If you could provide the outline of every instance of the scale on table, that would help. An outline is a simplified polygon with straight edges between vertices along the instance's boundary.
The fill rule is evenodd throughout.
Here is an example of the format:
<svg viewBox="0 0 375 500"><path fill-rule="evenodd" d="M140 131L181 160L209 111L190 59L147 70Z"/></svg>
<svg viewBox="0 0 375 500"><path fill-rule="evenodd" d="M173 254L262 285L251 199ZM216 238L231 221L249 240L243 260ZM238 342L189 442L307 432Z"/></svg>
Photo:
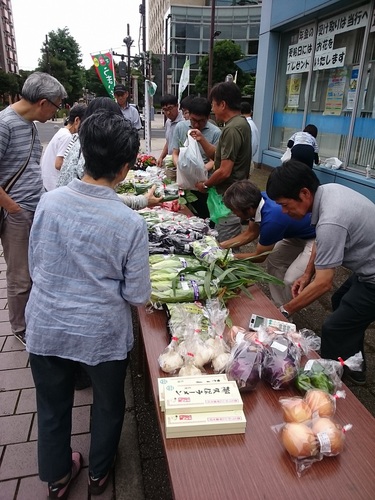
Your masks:
<svg viewBox="0 0 375 500"><path fill-rule="evenodd" d="M264 317L256 314L252 314L250 319L249 328L256 331L262 326L265 327L273 327L284 333L291 332L296 332L296 325L292 323Z"/></svg>

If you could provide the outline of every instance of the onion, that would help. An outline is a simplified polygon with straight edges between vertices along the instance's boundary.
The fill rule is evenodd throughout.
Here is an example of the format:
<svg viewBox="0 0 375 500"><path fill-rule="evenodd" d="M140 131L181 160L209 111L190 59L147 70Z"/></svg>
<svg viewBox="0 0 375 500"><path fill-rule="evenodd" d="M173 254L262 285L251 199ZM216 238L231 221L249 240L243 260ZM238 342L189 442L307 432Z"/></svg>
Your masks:
<svg viewBox="0 0 375 500"><path fill-rule="evenodd" d="M215 373L219 373L225 370L225 368L228 362L230 357L230 353L226 353L224 352L215 357L212 361L212 365Z"/></svg>
<svg viewBox="0 0 375 500"><path fill-rule="evenodd" d="M160 355L158 360L160 368L166 373L172 373L178 370L183 364L183 358L173 349L167 348L165 352Z"/></svg>
<svg viewBox="0 0 375 500"><path fill-rule="evenodd" d="M182 377L185 376L197 376L202 375L202 373L200 369L198 368L193 364L187 364L181 368L178 375Z"/></svg>
<svg viewBox="0 0 375 500"><path fill-rule="evenodd" d="M280 399L280 401L283 413L283 418L285 422L303 422L311 419L312 413L310 406L301 398L288 398Z"/></svg>
<svg viewBox="0 0 375 500"><path fill-rule="evenodd" d="M330 417L334 415L336 407L335 400L331 395L324 391L317 389L311 389L306 392L304 399L311 409L313 413L317 412L320 417Z"/></svg>
<svg viewBox="0 0 375 500"><path fill-rule="evenodd" d="M302 423L286 423L281 432L281 439L285 448L292 457L299 458L311 457L317 455L319 451L319 443L313 431L306 425Z"/></svg>
<svg viewBox="0 0 375 500"><path fill-rule="evenodd" d="M318 439L320 443L320 449L322 454L330 456L334 456L342 452L344 447L345 436L342 427L334 422L328 418L318 418L313 421L313 425L312 430L316 434Z"/></svg>

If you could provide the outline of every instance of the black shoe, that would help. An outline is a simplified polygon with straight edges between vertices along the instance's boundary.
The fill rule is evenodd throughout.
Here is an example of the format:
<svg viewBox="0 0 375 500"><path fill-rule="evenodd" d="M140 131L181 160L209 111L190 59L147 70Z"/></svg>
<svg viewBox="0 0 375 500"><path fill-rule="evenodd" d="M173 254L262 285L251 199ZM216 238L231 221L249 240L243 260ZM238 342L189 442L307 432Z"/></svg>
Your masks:
<svg viewBox="0 0 375 500"><path fill-rule="evenodd" d="M18 339L24 346L26 346L25 333L25 331L21 332L14 332L13 334L17 340Z"/></svg>
<svg viewBox="0 0 375 500"><path fill-rule="evenodd" d="M366 371L356 371L352 370L345 366L344 367L344 380L350 381L352 383L359 386L362 386L366 384Z"/></svg>

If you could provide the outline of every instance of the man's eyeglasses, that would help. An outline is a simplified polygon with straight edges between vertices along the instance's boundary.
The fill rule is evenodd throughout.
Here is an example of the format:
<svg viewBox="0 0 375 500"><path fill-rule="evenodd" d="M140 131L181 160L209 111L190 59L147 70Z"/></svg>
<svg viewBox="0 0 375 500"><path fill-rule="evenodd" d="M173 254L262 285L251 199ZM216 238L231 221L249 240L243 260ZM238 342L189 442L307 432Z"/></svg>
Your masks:
<svg viewBox="0 0 375 500"><path fill-rule="evenodd" d="M164 112L169 112L176 108L176 105L168 105L170 106L163 107L162 110Z"/></svg>
<svg viewBox="0 0 375 500"><path fill-rule="evenodd" d="M59 110L62 109L62 103L60 103L60 105L55 104L54 102L47 98L45 98L48 102L54 106Z"/></svg>

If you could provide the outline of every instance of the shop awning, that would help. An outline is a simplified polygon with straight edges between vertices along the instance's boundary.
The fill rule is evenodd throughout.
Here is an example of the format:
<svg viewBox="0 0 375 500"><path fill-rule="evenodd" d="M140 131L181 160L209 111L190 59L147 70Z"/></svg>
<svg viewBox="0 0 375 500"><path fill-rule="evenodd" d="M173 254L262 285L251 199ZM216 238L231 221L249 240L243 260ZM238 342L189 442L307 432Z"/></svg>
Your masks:
<svg viewBox="0 0 375 500"><path fill-rule="evenodd" d="M257 56L248 56L244 58L233 62L235 62L235 63L240 69L246 73L256 73L257 63Z"/></svg>

